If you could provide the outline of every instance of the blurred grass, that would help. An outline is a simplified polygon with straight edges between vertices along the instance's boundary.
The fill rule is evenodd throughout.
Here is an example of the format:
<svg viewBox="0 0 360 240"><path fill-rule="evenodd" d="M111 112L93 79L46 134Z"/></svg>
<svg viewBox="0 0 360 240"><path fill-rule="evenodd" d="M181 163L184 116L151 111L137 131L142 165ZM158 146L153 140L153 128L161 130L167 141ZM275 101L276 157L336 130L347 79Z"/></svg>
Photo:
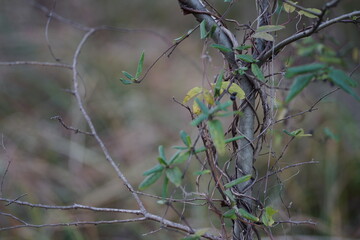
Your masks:
<svg viewBox="0 0 360 240"><path fill-rule="evenodd" d="M141 85L125 86L118 81L122 70L133 72L141 52L145 50L145 65L149 66L169 45L173 39L180 36L195 25L193 17L183 17L176 1L155 0L151 1L81 1L72 2L57 1L56 11L64 16L89 26L108 25L140 29L149 29L162 36L147 32L100 32L91 37L84 47L80 59L81 90L88 109L101 136L109 148L112 155L135 187L143 179L142 172L155 164L158 144L168 147L179 142L178 131L182 129L195 133L189 125L190 118L185 110L171 100L173 96L180 101L191 87L201 85L203 76L201 59L202 45L196 33L178 47L171 57L160 60ZM2 149L0 167L2 174L10 160L11 164L4 181L2 197L15 198L25 193L21 200L36 203L61 205L79 203L103 207L135 208L134 201L105 160L93 138L69 132L55 120L50 120L51 116L60 115L67 124L86 131L86 125L73 98L67 91L72 88L70 70L30 66L0 67L0 72L0 131L3 135L6 152ZM301 128L314 131L314 138L295 140L279 165L284 166L293 163L316 159L320 164L292 169L279 174L279 179L272 180L274 185L270 189L270 203L281 210L278 217L288 218L285 206L292 206L289 210L293 219L312 219L320 223L315 227L287 226L274 228L276 234L289 236L297 234L338 236L360 238L359 184L360 180L359 116L356 110L360 105L343 93L336 93L327 101L319 105L320 110L290 121L284 126L277 126L274 136L279 135L279 145L274 144L274 148L278 153L289 138L282 133L283 128ZM0 61L32 60L53 62L45 38L46 16L27 1L17 0L4 0L0 9ZM141 236L161 227L155 223L36 229L18 229L0 233L0 239L168 239L181 235L164 230L147 236ZM112 219L111 215L95 215L90 212L53 211L17 207L13 205L0 207L2 212L12 212L23 219L37 223L85 220L97 220ZM65 63L70 63L82 32L52 19L49 30L49 38L54 55ZM198 227L207 227L217 219L204 207L189 207L187 214L191 222ZM321 88L322 92L315 90L305 92L295 110L302 110L327 90ZM213 76L221 67L222 63L216 52L210 50L211 58L208 77L212 82ZM162 208L152 199L143 196L147 207L155 213L162 214ZM341 138L338 143L323 134L323 127L328 127ZM345 26L341 35L333 29L331 33L340 35L340 42L354 34ZM262 174L266 171L267 156L256 161ZM0 215L0 227L17 224L12 220ZM244 9L239 20L244 22L253 14L251 9ZM172 211L166 215L177 222L178 218ZM43 4L51 7L52 1L43 0ZM147 192L160 193L156 187ZM283 63L277 62L280 69ZM120 219L125 216L115 215Z"/></svg>

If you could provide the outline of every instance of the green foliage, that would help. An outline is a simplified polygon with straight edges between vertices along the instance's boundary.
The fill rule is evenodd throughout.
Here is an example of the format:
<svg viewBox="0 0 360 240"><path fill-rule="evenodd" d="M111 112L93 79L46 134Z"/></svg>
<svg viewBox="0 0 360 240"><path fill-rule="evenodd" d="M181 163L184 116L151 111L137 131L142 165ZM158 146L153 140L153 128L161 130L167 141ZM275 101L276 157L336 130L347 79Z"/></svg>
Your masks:
<svg viewBox="0 0 360 240"><path fill-rule="evenodd" d="M223 52L230 52L233 50L222 45L217 44L213 44L209 46L217 49Z"/></svg>
<svg viewBox="0 0 360 240"><path fill-rule="evenodd" d="M138 82L139 78L143 71L144 58L145 54L143 51L138 62L137 69L135 76L135 77L131 74L125 71L122 71L122 72L127 79L123 78L120 78L120 80L123 84L127 85Z"/></svg>
<svg viewBox="0 0 360 240"><path fill-rule="evenodd" d="M305 75L304 75L296 77L285 100L286 103L290 102L293 98L299 94L311 81L315 76L314 74L307 74Z"/></svg>
<svg viewBox="0 0 360 240"><path fill-rule="evenodd" d="M175 168L167 168L166 171L166 175L169 180L177 187L179 187L181 183L182 179L182 174L181 170L177 167L173 167Z"/></svg>
<svg viewBox="0 0 360 240"><path fill-rule="evenodd" d="M295 130L291 132L286 131L288 130L283 130L286 134L292 137L296 137L298 138L305 137L309 137L313 135L311 134L305 134L304 130L301 128L296 130Z"/></svg>
<svg viewBox="0 0 360 240"><path fill-rule="evenodd" d="M237 54L236 57L241 60L248 63L254 63L258 61L259 60L254 59L251 55L241 54Z"/></svg>
<svg viewBox="0 0 360 240"><path fill-rule="evenodd" d="M302 44L297 44L296 47L300 56L306 56L315 55L315 57L319 62L292 67L288 68L285 73L286 78L295 78L295 79L285 100L288 103L302 91L313 79L328 80L359 101L360 101L360 96L352 89L357 86L357 83L342 70L329 65L330 64L342 64L342 60L336 54L336 52L329 47L315 41L311 38L307 38L302 41Z"/></svg>
<svg viewBox="0 0 360 240"><path fill-rule="evenodd" d="M244 209L242 208L237 208L235 205L233 208L229 210L222 214L224 218L229 218L235 220L240 216L241 217L254 222L258 222L259 220L259 218L251 214Z"/></svg>
<svg viewBox="0 0 360 240"><path fill-rule="evenodd" d="M206 28L206 22L204 19L200 24L200 38L203 39L208 38L206 37L211 37L212 35L215 31L217 27L216 25L211 26L211 27L210 31L207 31Z"/></svg>
<svg viewBox="0 0 360 240"><path fill-rule="evenodd" d="M224 75L223 70L218 76L216 82L214 92L214 96L217 97L221 94L221 89L223 81L223 77Z"/></svg>
<svg viewBox="0 0 360 240"><path fill-rule="evenodd" d="M237 213L242 217L251 221L258 222L259 220L259 218L251 214L244 209L240 208L238 210L237 208Z"/></svg>
<svg viewBox="0 0 360 240"><path fill-rule="evenodd" d="M228 183L223 186L226 188L230 188L239 184L250 180L252 176L253 175L247 175L243 176Z"/></svg>
<svg viewBox="0 0 360 240"><path fill-rule="evenodd" d="M251 70L255 77L260 80L265 82L265 78L261 70L257 64L253 63L252 65L251 63Z"/></svg>
<svg viewBox="0 0 360 240"><path fill-rule="evenodd" d="M138 190L144 190L156 182L162 175L162 171L158 171L148 175L140 184L138 188L140 189Z"/></svg>
<svg viewBox="0 0 360 240"><path fill-rule="evenodd" d="M353 87L357 86L356 82L349 77L342 71L337 69L331 68L329 68L328 71L328 76L331 81L336 85L349 94L353 96L356 100L360 101L360 98L352 88Z"/></svg>
<svg viewBox="0 0 360 240"><path fill-rule="evenodd" d="M222 125L222 123L218 120L210 120L209 119L208 124L210 135L212 139L216 149L219 154L220 155L224 155L226 151L225 147L226 145L224 135L224 131Z"/></svg>
<svg viewBox="0 0 360 240"><path fill-rule="evenodd" d="M270 227L274 224L273 215L278 212L278 211L269 206L267 206L264 211L262 217L261 215L261 220L264 224L265 226Z"/></svg>

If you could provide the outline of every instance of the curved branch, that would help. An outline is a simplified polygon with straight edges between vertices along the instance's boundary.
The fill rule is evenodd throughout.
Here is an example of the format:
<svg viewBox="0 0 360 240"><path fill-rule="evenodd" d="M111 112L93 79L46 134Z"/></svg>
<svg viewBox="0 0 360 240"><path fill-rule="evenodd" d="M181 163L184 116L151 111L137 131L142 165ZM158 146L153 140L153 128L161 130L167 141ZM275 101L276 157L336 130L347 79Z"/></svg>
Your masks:
<svg viewBox="0 0 360 240"><path fill-rule="evenodd" d="M192 13L195 17L198 22L205 21L207 31L211 30L213 26L216 26L215 32L211 36L214 42L218 44L222 45L228 48L233 49L234 46L237 45L235 38L231 32L224 27L221 23L214 15L214 14L207 10L207 8L198 0L178 0L181 8L185 14ZM235 58L234 52L225 52L221 51L229 63L231 68L236 69L237 65Z"/></svg>
<svg viewBox="0 0 360 240"><path fill-rule="evenodd" d="M264 54L259 57L260 62L262 63L264 62L272 56L273 52L276 54L283 48L291 43L303 38L310 36L313 32L313 28L309 29L293 35L285 39L279 43L272 49L268 51ZM338 23L342 21L343 20L348 19L355 16L360 16L360 11L353 11L353 12L346 14L340 16L327 21L319 25L316 31L317 32L336 23Z"/></svg>

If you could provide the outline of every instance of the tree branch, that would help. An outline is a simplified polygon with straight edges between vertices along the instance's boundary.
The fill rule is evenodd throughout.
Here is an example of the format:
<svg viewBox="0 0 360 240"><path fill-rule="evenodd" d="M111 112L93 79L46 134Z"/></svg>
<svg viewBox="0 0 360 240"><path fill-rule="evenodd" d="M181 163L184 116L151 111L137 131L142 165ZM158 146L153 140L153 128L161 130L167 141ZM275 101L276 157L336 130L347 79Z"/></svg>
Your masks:
<svg viewBox="0 0 360 240"><path fill-rule="evenodd" d="M275 53L275 55L283 48L291 43L303 38L310 36L313 32L313 28L309 28L311 29L308 29L293 35L285 39L279 43L272 49L268 51L262 55L260 55L258 59L262 63L266 61ZM338 23L342 21L342 20L349 19L352 17L356 16L360 16L360 11L353 11L353 12L346 14L340 16L327 21L319 25L315 32L317 32L336 23Z"/></svg>

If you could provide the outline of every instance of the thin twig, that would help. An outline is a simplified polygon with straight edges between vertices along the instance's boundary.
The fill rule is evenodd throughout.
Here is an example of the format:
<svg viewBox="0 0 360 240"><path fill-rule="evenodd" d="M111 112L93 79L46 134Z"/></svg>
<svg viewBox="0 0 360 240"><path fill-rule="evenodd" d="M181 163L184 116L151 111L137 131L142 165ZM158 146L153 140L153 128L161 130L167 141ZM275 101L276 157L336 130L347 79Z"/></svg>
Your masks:
<svg viewBox="0 0 360 240"><path fill-rule="evenodd" d="M70 126L66 125L62 118L59 116L54 116L54 117L49 118L53 120L54 119L58 120L59 122L65 129L73 131L75 134L80 133L92 136L94 135L90 132L83 131Z"/></svg>
<svg viewBox="0 0 360 240"><path fill-rule="evenodd" d="M308 164L317 164L320 162L316 161L307 161L309 162L304 162L293 164L287 166L272 172L267 174L264 176L258 179L256 182L259 182L265 179L266 179L271 176L282 172L287 169L296 167Z"/></svg>
<svg viewBox="0 0 360 240"><path fill-rule="evenodd" d="M25 65L35 65L39 66L54 67L70 69L71 71L72 67L72 66L68 64L54 63L48 62L30 61L13 61L9 62L0 62L0 66L8 66Z"/></svg>

